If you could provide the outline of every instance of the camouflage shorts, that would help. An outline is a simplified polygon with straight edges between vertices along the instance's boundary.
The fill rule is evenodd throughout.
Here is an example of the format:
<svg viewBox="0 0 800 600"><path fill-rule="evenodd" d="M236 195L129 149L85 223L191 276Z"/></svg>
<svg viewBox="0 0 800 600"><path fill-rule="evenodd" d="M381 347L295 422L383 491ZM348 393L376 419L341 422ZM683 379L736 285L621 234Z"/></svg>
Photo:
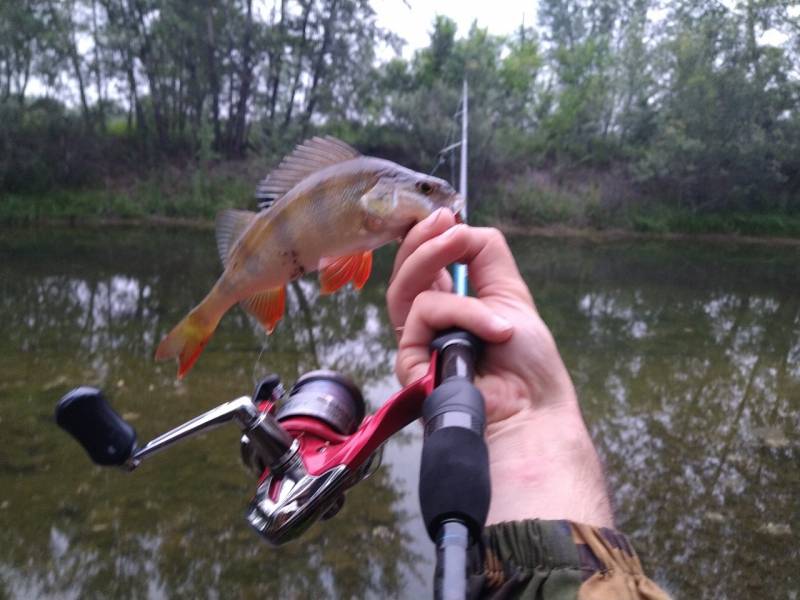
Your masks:
<svg viewBox="0 0 800 600"><path fill-rule="evenodd" d="M644 574L639 559L625 536L611 529L593 527L562 520L556 521L527 520L522 522L504 523L488 527L484 534L485 550L482 568L476 568L470 579L470 597L475 598L527 598L541 600L668 600L669 596Z"/></svg>

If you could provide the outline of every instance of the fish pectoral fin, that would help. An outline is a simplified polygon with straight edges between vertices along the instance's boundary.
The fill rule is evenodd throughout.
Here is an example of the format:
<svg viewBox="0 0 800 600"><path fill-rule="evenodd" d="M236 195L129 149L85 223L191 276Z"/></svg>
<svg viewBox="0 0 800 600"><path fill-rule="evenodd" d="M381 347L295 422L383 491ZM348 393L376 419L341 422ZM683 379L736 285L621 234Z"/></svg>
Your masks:
<svg viewBox="0 0 800 600"><path fill-rule="evenodd" d="M281 287L257 294L245 300L240 303L243 309L256 318L268 334L272 333L277 323L283 316L285 308L285 288Z"/></svg>
<svg viewBox="0 0 800 600"><path fill-rule="evenodd" d="M320 274L321 294L328 294L333 293L348 283L352 281L356 289L361 289L369 278L372 266L372 250L358 254L330 259L323 259L321 263Z"/></svg>
<svg viewBox="0 0 800 600"><path fill-rule="evenodd" d="M222 210L217 216L216 221L216 238L219 255L224 266L227 266L228 259L231 249L244 231L253 221L256 217L256 213L249 211L230 209Z"/></svg>

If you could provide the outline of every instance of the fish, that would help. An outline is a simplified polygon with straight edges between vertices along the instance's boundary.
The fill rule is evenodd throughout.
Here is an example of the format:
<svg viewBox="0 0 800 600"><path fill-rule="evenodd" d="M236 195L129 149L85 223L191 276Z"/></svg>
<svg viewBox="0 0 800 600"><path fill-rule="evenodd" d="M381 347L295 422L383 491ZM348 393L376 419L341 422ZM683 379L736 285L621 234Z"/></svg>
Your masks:
<svg viewBox="0 0 800 600"><path fill-rule="evenodd" d="M177 379L182 379L196 362L225 313L237 303L258 321L267 333L272 333L285 311L285 285L309 272L319 271L321 294L330 294L350 283L361 290L371 274L373 250L405 235L412 226L439 208L446 207L457 213L463 205L463 199L446 180L411 170L388 160L362 155L346 143L329 136L312 138L298 145L257 187L256 197L265 208L258 212L230 209L220 212L216 220L216 242L224 271L205 298L180 321L159 344L155 354L157 362L176 357L178 364Z"/></svg>

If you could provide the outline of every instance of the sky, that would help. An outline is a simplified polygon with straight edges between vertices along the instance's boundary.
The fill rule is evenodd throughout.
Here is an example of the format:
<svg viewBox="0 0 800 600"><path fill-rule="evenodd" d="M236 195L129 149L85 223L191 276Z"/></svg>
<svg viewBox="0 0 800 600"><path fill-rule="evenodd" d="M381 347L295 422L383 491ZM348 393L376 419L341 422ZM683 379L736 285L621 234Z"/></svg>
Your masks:
<svg viewBox="0 0 800 600"><path fill-rule="evenodd" d="M488 28L491 33L501 35L513 32L523 21L527 25L536 25L536 14L537 0L372 0L372 6L376 12L378 24L399 35L407 42L402 51L404 58L410 58L415 50L427 46L434 18L439 14L446 15L456 21L460 35L466 33L475 19L479 26ZM759 37L758 44L780 46L788 37L775 29L769 29ZM722 4L731 10L738 10L738 0L721 0ZM395 53L388 49L378 56L382 59L390 59ZM796 14L800 18L800 7L790 7L790 14Z"/></svg>
<svg viewBox="0 0 800 600"><path fill-rule="evenodd" d="M479 26L488 28L491 33L500 35L513 32L524 21L527 26L533 24L536 17L536 0L372 0L372 6L376 12L378 24L399 35L408 42L403 49L403 56L409 59L414 50L427 46L434 18L438 14L446 15L456 21L459 33L466 33L475 19Z"/></svg>

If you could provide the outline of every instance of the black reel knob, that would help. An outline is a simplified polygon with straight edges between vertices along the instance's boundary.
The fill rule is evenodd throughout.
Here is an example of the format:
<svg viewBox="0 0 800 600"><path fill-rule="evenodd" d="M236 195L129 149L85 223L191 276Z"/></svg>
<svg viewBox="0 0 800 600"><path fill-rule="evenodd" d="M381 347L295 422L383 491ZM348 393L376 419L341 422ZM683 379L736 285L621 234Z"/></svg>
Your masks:
<svg viewBox="0 0 800 600"><path fill-rule="evenodd" d="M132 455L136 446L136 431L116 413L108 403L101 390L91 387L79 387L66 394L58 403L55 410L55 419L57 424L71 435L81 444L95 464L106 466L123 466Z"/></svg>

